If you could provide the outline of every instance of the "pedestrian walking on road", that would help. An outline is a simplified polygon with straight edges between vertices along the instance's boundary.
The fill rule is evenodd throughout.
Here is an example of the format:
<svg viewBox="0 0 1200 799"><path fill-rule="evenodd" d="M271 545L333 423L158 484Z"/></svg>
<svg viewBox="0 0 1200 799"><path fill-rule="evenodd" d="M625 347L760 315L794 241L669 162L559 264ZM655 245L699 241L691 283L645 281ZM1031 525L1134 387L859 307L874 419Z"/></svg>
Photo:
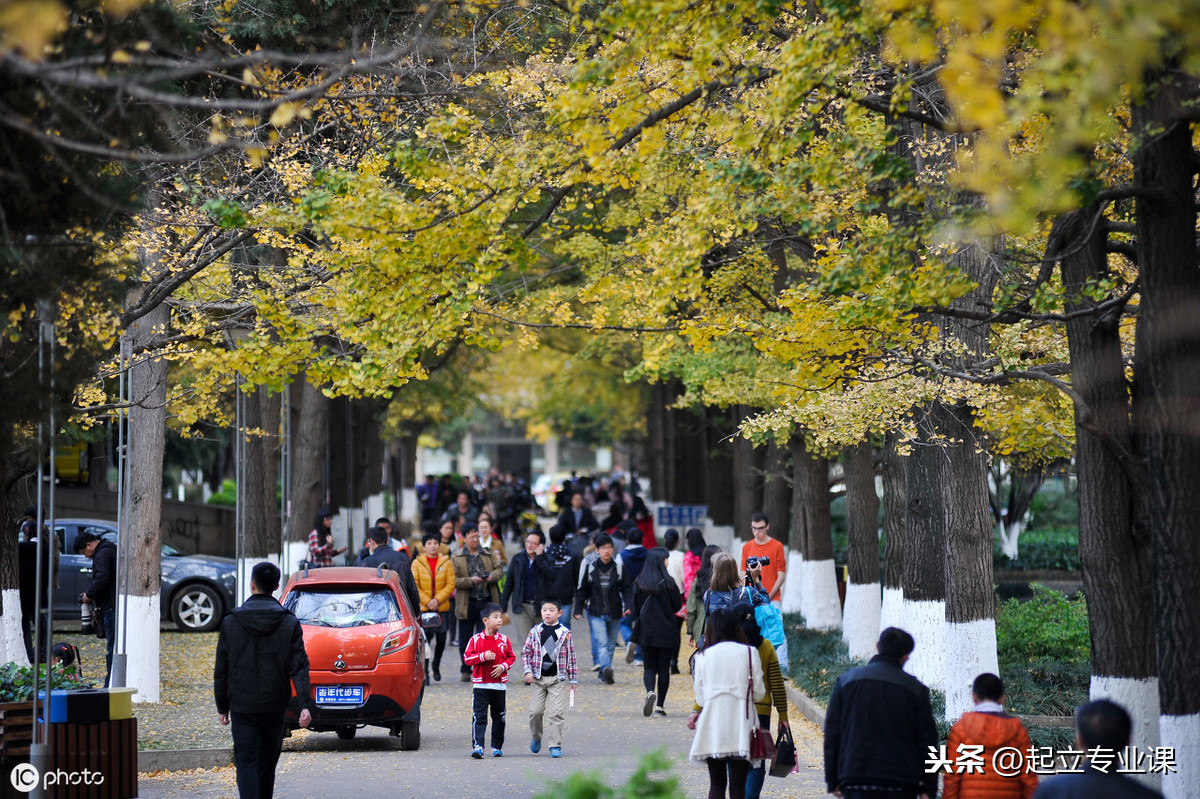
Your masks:
<svg viewBox="0 0 1200 799"><path fill-rule="evenodd" d="M309 668L301 626L291 611L284 609L272 595L279 585L280 571L273 563L260 562L251 571L251 596L223 619L217 644L214 674L214 693L220 724L231 725L238 790L241 799L270 799L273 795L276 768L281 751L286 711L293 687L301 707L299 723L302 728L311 723Z"/></svg>
<svg viewBox="0 0 1200 799"><path fill-rule="evenodd" d="M956 758L961 745L984 747L978 769L960 773L956 768L944 772L943 799L1032 799L1038 783L1038 775L1029 769L1015 775L998 773L994 763L997 750L1009 748L1028 753L1033 746L1028 733L1018 718L1003 711L1004 684L996 674L984 673L975 678L972 689L974 711L963 714L948 733L947 751Z"/></svg>
<svg viewBox="0 0 1200 799"><path fill-rule="evenodd" d="M480 546L479 532L473 523L463 527L464 543L462 550L451 558L455 574L456 597L455 606L455 617L459 621L458 638L460 646L460 671L462 682L471 681L471 667L465 663L465 650L472 636L482 629L483 609L487 604L499 604L499 591L497 585L503 574L503 568L494 560L492 555Z"/></svg>
<svg viewBox="0 0 1200 799"><path fill-rule="evenodd" d="M732 610L740 620L749 645L757 650L762 664L764 679L768 694L755 703L759 727L770 731L771 711L772 705L776 708L779 719L777 735L790 726L788 715L788 701L779 660L773 644L761 634L752 606L747 603L737 603ZM759 799L765 779L766 767L765 761L760 761L752 766L746 780L746 799Z"/></svg>
<svg viewBox="0 0 1200 799"><path fill-rule="evenodd" d="M427 663L427 685L431 676L434 681L441 681L440 665L446 644L450 618L450 598L455 589L454 571L449 558L440 552L440 534L433 532L423 536L423 552L412 565L411 571L419 593L420 606L417 614L429 612L438 613L441 622L434 632L434 647L431 665Z"/></svg>
<svg viewBox="0 0 1200 799"><path fill-rule="evenodd" d="M578 581L581 559L570 551L566 543L566 531L556 523L549 530L550 545L545 549L545 556L554 570L554 578L547 590L546 598L555 599L562 611L561 622L569 631L575 591Z"/></svg>
<svg viewBox="0 0 1200 799"><path fill-rule="evenodd" d="M586 609L590 629L593 636L593 658L599 671L599 681L610 685L614 684L612 662L616 641L620 633L620 620L633 612L628 608L632 600L629 581L620 561L614 559L614 546L611 536L600 534L595 537L597 557L582 567L574 607L576 619L580 619Z"/></svg>
<svg viewBox="0 0 1200 799"><path fill-rule="evenodd" d="M503 622L503 612L498 604L487 604L482 611L483 631L473 636L464 650L464 660L471 669L471 679L474 685L473 696L473 710L472 757L480 760L484 755L484 739L487 729L489 709L492 723L491 740L491 757L501 757L506 727L506 689L509 671L517 658L508 637L499 632Z"/></svg>
<svg viewBox="0 0 1200 799"><path fill-rule="evenodd" d="M569 629L560 624L562 609L555 599L544 599L540 611L542 622L533 628L524 641L522 656L525 683L533 687L530 712L531 752L538 754L544 742L548 743L550 756L556 758L562 757L562 734L569 695L578 681L578 668L573 638Z"/></svg>
<svg viewBox="0 0 1200 799"><path fill-rule="evenodd" d="M912 636L900 628L890 627L882 632L877 643L877 655L866 665L846 672L836 681L827 710L824 745L824 762L827 791L842 799L933 799L937 793L937 775L926 771L926 759L931 747L936 747L938 740L928 687L902 669L916 645Z"/></svg>
<svg viewBox="0 0 1200 799"><path fill-rule="evenodd" d="M700 561L701 564L692 581L686 599L685 627L688 633L690 646L698 647L703 638L707 620L707 614L705 604L705 596L709 589L712 576L712 559L723 550L717 545L706 545L703 550Z"/></svg>
<svg viewBox="0 0 1200 799"><path fill-rule="evenodd" d="M538 620L542 601L547 595L548 589L554 578L554 568L545 554L544 536L539 530L526 535L523 549L512 557L508 566L499 605L507 613L511 607L511 617L516 633L516 640L522 642ZM502 546L502 539L496 538L496 544Z"/></svg>
<svg viewBox="0 0 1200 799"><path fill-rule="evenodd" d="M738 616L730 609L718 609L709 615L704 645L694 656L692 668L696 703L701 709L692 711L686 726L696 732L690 751L692 761L707 763L710 782L709 799L724 799L727 790L730 799L744 799L747 777L752 764L749 759L751 730L758 723L750 704L767 696L758 651L748 646Z"/></svg>
<svg viewBox="0 0 1200 799"><path fill-rule="evenodd" d="M654 714L665 716L665 700L670 684L672 656L679 651L680 642L677 612L683 605L677 585L666 571L667 552L664 548L651 549L642 570L635 582L632 609L633 642L640 647L643 658L643 681L647 692L643 705L643 715L648 717Z"/></svg>

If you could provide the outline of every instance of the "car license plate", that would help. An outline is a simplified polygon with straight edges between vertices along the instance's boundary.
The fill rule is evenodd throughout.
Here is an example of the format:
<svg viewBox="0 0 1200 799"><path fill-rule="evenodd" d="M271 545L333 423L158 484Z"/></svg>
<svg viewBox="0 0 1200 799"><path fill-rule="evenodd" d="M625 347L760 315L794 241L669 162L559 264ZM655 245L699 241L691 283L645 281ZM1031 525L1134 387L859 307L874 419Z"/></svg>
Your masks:
<svg viewBox="0 0 1200 799"><path fill-rule="evenodd" d="M362 704L364 700L364 686L315 686L315 702L319 705L355 705Z"/></svg>

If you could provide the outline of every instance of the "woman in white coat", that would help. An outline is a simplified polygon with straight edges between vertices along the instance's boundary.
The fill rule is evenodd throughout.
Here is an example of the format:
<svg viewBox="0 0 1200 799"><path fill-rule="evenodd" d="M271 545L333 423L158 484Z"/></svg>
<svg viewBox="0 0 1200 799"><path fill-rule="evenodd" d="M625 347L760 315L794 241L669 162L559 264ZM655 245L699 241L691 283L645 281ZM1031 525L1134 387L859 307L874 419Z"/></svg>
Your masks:
<svg viewBox="0 0 1200 799"><path fill-rule="evenodd" d="M695 699L700 709L692 713L686 726L696 732L690 752L692 761L707 763L710 779L709 799L724 799L727 786L729 799L744 799L746 778L752 764L749 760L750 733L758 718L752 704L766 695L760 658L757 651L748 645L737 614L730 609L718 609L708 616L704 647L694 655L693 668Z"/></svg>

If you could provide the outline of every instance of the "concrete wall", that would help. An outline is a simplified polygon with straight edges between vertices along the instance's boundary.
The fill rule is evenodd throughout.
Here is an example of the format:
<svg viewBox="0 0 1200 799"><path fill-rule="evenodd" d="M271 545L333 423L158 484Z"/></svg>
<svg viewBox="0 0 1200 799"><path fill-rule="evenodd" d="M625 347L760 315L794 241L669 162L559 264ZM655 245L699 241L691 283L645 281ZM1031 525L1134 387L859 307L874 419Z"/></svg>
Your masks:
<svg viewBox="0 0 1200 799"><path fill-rule="evenodd" d="M164 499L162 507L162 542L187 552L233 557L235 553L235 515L234 508ZM59 518L90 518L115 522L117 517L117 498L114 492L89 488L75 488L59 486L55 490L55 516Z"/></svg>

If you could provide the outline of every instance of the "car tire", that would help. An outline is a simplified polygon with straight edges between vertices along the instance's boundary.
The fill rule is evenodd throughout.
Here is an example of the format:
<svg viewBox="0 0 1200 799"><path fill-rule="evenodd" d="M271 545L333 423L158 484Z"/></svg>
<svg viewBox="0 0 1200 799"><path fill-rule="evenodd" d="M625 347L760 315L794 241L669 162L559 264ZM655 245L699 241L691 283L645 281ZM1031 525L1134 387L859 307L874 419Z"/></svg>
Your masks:
<svg viewBox="0 0 1200 799"><path fill-rule="evenodd" d="M339 739L344 740L350 740L354 739L357 731L357 725L340 725L336 727L336 734Z"/></svg>
<svg viewBox="0 0 1200 799"><path fill-rule="evenodd" d="M210 632L217 629L222 619L222 600L216 588L200 583L193 583L184 586L176 592L171 602L171 611L172 619L181 631L190 632Z"/></svg>
<svg viewBox="0 0 1200 799"><path fill-rule="evenodd" d="M420 731L420 722L414 721L402 721L399 727L400 748L404 751L415 751L419 749L421 740Z"/></svg>

